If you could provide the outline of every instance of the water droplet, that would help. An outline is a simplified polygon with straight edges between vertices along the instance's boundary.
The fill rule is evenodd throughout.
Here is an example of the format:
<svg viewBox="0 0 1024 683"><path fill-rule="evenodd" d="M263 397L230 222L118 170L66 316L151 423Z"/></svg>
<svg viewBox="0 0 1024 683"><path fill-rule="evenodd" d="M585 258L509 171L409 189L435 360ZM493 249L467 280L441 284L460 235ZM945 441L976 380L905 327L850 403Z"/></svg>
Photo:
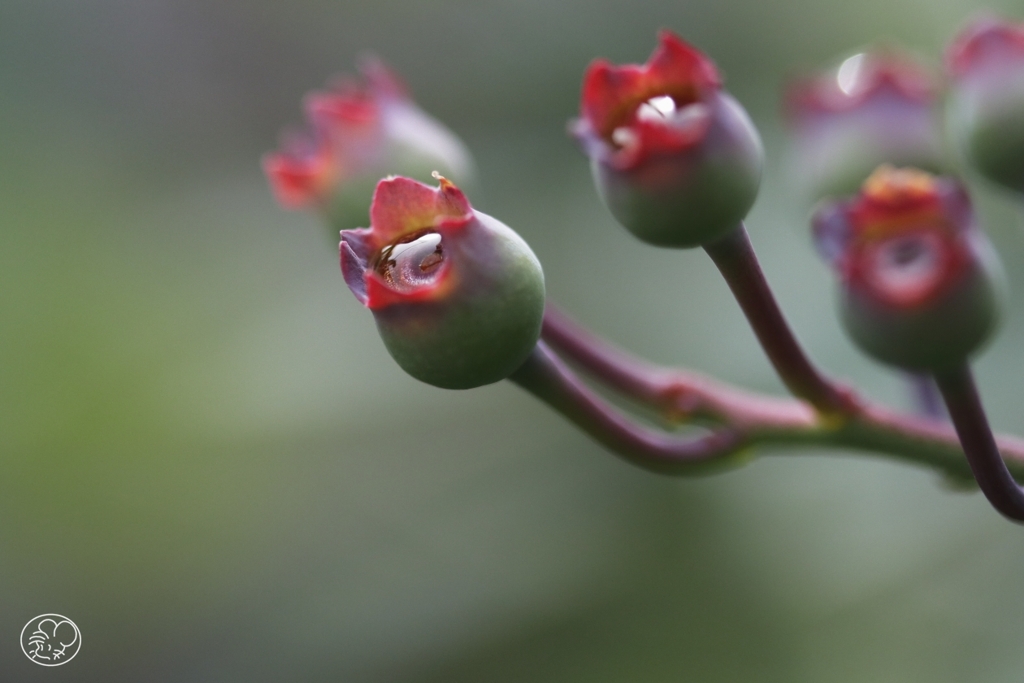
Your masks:
<svg viewBox="0 0 1024 683"><path fill-rule="evenodd" d="M706 129L710 118L710 106L698 101L680 105L671 95L654 96L638 106L635 112L633 121L629 124L615 128L611 135L611 141L620 148L629 148L640 144L640 136L631 126L638 122L653 124L667 128L686 138L698 139Z"/></svg>
<svg viewBox="0 0 1024 683"><path fill-rule="evenodd" d="M669 117L676 111L677 107L673 97L666 95L652 97L638 107L636 114L637 119L642 120L646 120L661 121Z"/></svg>
<svg viewBox="0 0 1024 683"><path fill-rule="evenodd" d="M392 288L398 291L407 292L432 283L440 272L444 257L441 234L429 232L417 235L385 248L378 259L377 271Z"/></svg>
<svg viewBox="0 0 1024 683"><path fill-rule="evenodd" d="M947 266L950 248L939 235L931 232L921 232L895 237L884 241L870 248L866 255L866 273L869 283L878 293L895 302L911 303L927 298L940 288L947 275Z"/></svg>
<svg viewBox="0 0 1024 683"><path fill-rule="evenodd" d="M673 128L680 131L695 131L702 130L710 117L710 108L705 103L695 102L678 108L668 120L668 124Z"/></svg>

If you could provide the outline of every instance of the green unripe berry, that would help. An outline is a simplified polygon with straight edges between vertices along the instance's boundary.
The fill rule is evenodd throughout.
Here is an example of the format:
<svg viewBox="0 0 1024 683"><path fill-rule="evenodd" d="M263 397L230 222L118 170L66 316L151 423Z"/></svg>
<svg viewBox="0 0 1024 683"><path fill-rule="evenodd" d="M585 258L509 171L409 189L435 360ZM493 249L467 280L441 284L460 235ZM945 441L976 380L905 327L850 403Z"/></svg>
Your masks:
<svg viewBox="0 0 1024 683"><path fill-rule="evenodd" d="M975 225L967 195L958 183L913 169L897 170L884 165L868 178L859 194L849 200L821 203L814 216L814 229L819 248L835 268L840 279L839 314L846 330L861 349L879 361L913 372L940 372L960 366L988 340L998 324L1003 287L999 263L985 235Z"/></svg>
<svg viewBox="0 0 1024 683"><path fill-rule="evenodd" d="M760 185L764 154L758 131L741 105L722 89L718 70L706 55L665 30L658 46L645 65L613 66L601 59L592 63L584 78L581 116L571 128L589 157L597 191L614 217L640 240L656 246L687 248L710 243L736 228L752 207Z"/></svg>
<svg viewBox="0 0 1024 683"><path fill-rule="evenodd" d="M955 280L931 296L909 305L895 304L873 288L857 284L845 284L840 291L840 316L845 329L861 349L881 362L907 370L935 372L957 367L984 345L998 326L1001 300L1001 273L987 244L968 245L971 253L963 271L954 276ZM937 255L927 252L929 246L893 245L894 249L904 248L908 252L901 262L897 256L887 267L893 280L899 279L902 270L906 279L926 277L922 272Z"/></svg>
<svg viewBox="0 0 1024 683"><path fill-rule="evenodd" d="M444 178L436 190L404 177L380 181L371 210L372 226L366 230L342 231L342 267L351 290L373 312L383 343L397 363L414 378L442 388L467 389L499 381L518 369L533 349L539 337L545 302L544 277L539 261L522 238L498 220L472 209L461 192Z"/></svg>

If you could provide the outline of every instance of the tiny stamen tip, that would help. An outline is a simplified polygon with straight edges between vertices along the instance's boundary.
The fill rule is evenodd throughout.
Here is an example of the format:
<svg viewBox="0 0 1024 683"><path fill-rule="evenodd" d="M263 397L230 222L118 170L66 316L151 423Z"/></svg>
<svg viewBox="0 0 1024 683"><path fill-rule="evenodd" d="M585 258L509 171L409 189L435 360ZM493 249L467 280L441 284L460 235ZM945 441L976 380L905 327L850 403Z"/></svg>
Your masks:
<svg viewBox="0 0 1024 683"><path fill-rule="evenodd" d="M439 182L440 188L445 191L455 188L455 185L438 171L434 170L431 174L432 177Z"/></svg>

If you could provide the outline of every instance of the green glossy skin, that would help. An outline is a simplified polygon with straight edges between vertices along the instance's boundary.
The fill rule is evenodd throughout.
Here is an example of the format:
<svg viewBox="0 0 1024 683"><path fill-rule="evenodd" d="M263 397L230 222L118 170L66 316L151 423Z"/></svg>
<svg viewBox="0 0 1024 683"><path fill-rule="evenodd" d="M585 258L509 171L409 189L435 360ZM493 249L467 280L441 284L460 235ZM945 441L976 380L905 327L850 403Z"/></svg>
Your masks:
<svg viewBox="0 0 1024 683"><path fill-rule="evenodd" d="M989 339L997 327L1005 291L1001 268L987 241L980 235L972 239L970 247L975 257L959 281L934 300L911 309L892 306L860 288L844 285L840 292L840 312L842 323L851 337L862 350L881 362L914 372L940 373L960 366Z"/></svg>
<svg viewBox="0 0 1024 683"><path fill-rule="evenodd" d="M425 383L448 389L468 389L500 381L520 367L536 345L540 333L545 301L544 277L540 263L524 240L500 221L476 211L476 218L453 238L444 238L444 253L457 280L454 289L440 301L392 305L374 312L379 332L389 353L406 372Z"/></svg>
<svg viewBox="0 0 1024 683"><path fill-rule="evenodd" d="M1008 189L1024 193L1024 81L1018 70L998 71L968 76L953 92L949 107L949 118L952 135L969 161L988 179Z"/></svg>
<svg viewBox="0 0 1024 683"><path fill-rule="evenodd" d="M764 152L757 130L744 109L729 94L719 93L706 103L712 108L712 123L705 139L692 149L669 155L653 155L635 168L620 170L596 157L592 158L591 166L598 192L616 219L642 241L657 246L683 248L695 247L720 237L733 228L746 216L757 196L762 172Z"/></svg>

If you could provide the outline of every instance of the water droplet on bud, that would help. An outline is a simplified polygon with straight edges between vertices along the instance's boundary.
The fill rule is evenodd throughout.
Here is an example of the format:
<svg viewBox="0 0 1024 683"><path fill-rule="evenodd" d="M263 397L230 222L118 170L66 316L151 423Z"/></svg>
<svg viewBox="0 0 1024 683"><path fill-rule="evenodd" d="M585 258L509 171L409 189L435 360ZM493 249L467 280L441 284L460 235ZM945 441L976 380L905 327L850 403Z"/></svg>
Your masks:
<svg viewBox="0 0 1024 683"><path fill-rule="evenodd" d="M676 111L677 107L673 97L666 95L653 97L641 104L637 110L636 117L640 120L662 120L670 116Z"/></svg>
<svg viewBox="0 0 1024 683"><path fill-rule="evenodd" d="M865 261L865 274L869 283L879 294L895 303L912 304L931 297L942 285L947 276L950 257L949 247L939 235L929 232L921 232L915 234L900 236L879 243L868 250Z"/></svg>
<svg viewBox="0 0 1024 683"><path fill-rule="evenodd" d="M440 272L444 259L441 234L430 232L417 235L405 241L388 246L382 251L378 260L377 271L392 288L398 291L407 292L432 283Z"/></svg>
<svg viewBox="0 0 1024 683"><path fill-rule="evenodd" d="M840 90L846 95L851 97L858 93L864 86L865 74L864 63L867 55L864 53L858 53L846 59L837 70L836 77L837 84Z"/></svg>
<svg viewBox="0 0 1024 683"><path fill-rule="evenodd" d="M703 126L710 115L710 108L702 102L691 102L680 105L672 96L664 95L650 98L639 106L636 111L636 120L661 124L679 130L684 130Z"/></svg>

